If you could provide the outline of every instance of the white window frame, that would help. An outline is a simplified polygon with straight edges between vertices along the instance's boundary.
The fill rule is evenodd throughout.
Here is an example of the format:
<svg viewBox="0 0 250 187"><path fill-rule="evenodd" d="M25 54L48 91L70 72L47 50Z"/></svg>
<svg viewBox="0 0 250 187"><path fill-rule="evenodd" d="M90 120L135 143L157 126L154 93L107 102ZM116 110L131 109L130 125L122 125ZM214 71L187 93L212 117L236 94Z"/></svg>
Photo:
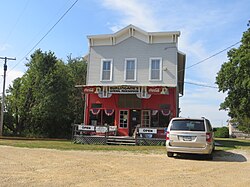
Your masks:
<svg viewBox="0 0 250 187"><path fill-rule="evenodd" d="M101 59L101 68L100 77L100 81L105 81L109 82L112 81L113 73L113 59ZM110 76L109 80L105 80L101 79L103 78L103 65L104 61L110 61Z"/></svg>
<svg viewBox="0 0 250 187"><path fill-rule="evenodd" d="M149 59L149 80L152 81L162 81L162 58L160 57L153 57ZM152 64L152 60L159 60L160 62L160 66L159 64L160 68L160 71L159 74L160 72L159 79L151 79L151 74Z"/></svg>
<svg viewBox="0 0 250 187"><path fill-rule="evenodd" d="M137 77L137 58L125 58L124 73L124 81L136 81ZM129 61L130 60L134 60L135 64L134 75L134 79L127 79L126 75L127 73L127 61Z"/></svg>
<svg viewBox="0 0 250 187"><path fill-rule="evenodd" d="M129 111L127 110L119 110L119 128L126 129L128 129L129 123ZM122 127L120 122L121 118L121 112L127 112L127 120L126 125L128 126L124 127L124 125L126 123L122 123Z"/></svg>
<svg viewBox="0 0 250 187"><path fill-rule="evenodd" d="M151 127L151 110L142 110L141 113L141 127L148 128L146 127ZM146 116L144 115L146 112L147 115ZM148 117L148 119L145 119L145 117Z"/></svg>

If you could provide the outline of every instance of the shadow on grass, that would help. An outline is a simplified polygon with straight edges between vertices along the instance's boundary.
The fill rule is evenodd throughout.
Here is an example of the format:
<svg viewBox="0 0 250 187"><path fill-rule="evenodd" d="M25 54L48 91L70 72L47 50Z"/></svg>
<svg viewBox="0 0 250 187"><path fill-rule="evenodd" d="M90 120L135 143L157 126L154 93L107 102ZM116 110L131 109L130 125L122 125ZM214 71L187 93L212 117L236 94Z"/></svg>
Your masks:
<svg viewBox="0 0 250 187"><path fill-rule="evenodd" d="M214 155L213 161L217 161L221 162L219 161L226 162L247 162L247 158L243 155L242 154L229 151L218 150L213 153Z"/></svg>
<svg viewBox="0 0 250 187"><path fill-rule="evenodd" d="M243 155L241 154L228 151L218 150L220 151L214 151L213 154L213 158L212 160L208 158L207 157L206 155L192 154L177 154L173 157L176 159L184 159L191 160L204 161L221 162L247 162L247 158Z"/></svg>
<svg viewBox="0 0 250 187"><path fill-rule="evenodd" d="M216 144L217 142L219 145L220 146L226 148L234 149L240 146L244 147L248 147L246 146L250 147L250 141L239 140L235 139L236 140L228 139L220 139L216 140Z"/></svg>

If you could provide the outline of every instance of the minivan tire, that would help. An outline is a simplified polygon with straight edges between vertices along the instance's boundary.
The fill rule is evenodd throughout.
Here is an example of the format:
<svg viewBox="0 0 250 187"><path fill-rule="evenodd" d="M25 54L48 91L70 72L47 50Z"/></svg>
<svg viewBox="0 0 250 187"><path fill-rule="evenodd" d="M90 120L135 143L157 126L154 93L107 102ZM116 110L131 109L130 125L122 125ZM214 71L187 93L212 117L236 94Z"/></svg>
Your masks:
<svg viewBox="0 0 250 187"><path fill-rule="evenodd" d="M169 157L173 157L174 153L172 152L167 152L167 156Z"/></svg>

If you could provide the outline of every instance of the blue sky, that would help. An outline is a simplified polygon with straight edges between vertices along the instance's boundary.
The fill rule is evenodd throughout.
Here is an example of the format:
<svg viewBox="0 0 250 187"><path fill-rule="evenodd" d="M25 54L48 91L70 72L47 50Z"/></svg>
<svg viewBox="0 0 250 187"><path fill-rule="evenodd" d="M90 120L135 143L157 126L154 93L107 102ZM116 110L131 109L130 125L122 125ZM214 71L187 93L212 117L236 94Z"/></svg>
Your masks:
<svg viewBox="0 0 250 187"><path fill-rule="evenodd" d="M65 60L70 53L74 57L84 56L88 51L88 46L87 35L102 34L107 34L112 33L130 24L132 24L146 31L180 31L181 35L179 39L179 49L187 55L187 67L216 53L241 40L242 34L247 28L247 23L250 18L250 0L191 0L193 1L182 0L79 0L68 13L36 48L40 48L44 51L54 51L57 57ZM0 30L0 56L16 57L18 60L8 62L7 81L8 85L17 77L22 75L26 70L25 63L30 54L25 56L33 47L58 20L76 0L0 0L0 21L1 25ZM211 120L214 126L219 126L226 125L226 120L229 118L226 111L219 111L219 105L224 100L225 94L219 93L217 89L197 86L189 84L185 84L185 94L180 100L181 111L181 116L190 117L198 117L205 116ZM215 57L186 70L185 77L185 81L212 86L217 86L214 84L216 75L220 68L221 64L227 60L227 54L224 52ZM2 80L0 80L0 89L2 90ZM1 68L4 60L0 60Z"/></svg>

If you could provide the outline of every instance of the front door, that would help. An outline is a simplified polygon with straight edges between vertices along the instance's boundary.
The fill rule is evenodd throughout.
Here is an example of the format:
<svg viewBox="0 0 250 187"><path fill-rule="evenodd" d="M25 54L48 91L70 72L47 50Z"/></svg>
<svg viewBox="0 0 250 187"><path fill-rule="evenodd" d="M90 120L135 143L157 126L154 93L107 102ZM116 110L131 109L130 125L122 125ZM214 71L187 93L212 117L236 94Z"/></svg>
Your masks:
<svg viewBox="0 0 250 187"><path fill-rule="evenodd" d="M141 110L130 110L130 118L129 122L130 120L129 127L129 136L133 136L134 134L135 129L137 125L140 125L141 121Z"/></svg>
<svg viewBox="0 0 250 187"><path fill-rule="evenodd" d="M142 110L142 117L141 126L144 127L150 127L151 121L151 111L149 110Z"/></svg>

